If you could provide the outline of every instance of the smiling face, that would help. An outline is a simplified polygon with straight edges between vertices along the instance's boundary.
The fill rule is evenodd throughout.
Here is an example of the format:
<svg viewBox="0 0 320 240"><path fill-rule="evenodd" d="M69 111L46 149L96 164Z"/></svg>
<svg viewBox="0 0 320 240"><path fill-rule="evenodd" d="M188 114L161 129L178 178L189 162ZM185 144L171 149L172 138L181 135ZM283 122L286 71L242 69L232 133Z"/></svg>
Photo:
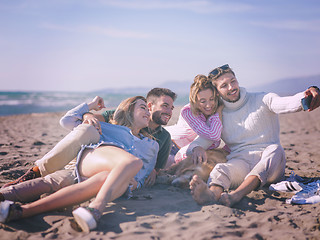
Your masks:
<svg viewBox="0 0 320 240"><path fill-rule="evenodd" d="M154 128L160 125L167 125L172 115L173 107L174 109L173 103L173 99L166 95L162 95L164 96L157 97L153 102L149 102L148 105L151 115L151 121L153 126L152 127L149 123L149 127Z"/></svg>
<svg viewBox="0 0 320 240"><path fill-rule="evenodd" d="M240 91L239 84L235 76L231 73L225 73L219 77L215 80L215 85L217 89L219 94L225 101L230 102L235 102L239 100L240 98Z"/></svg>
<svg viewBox="0 0 320 240"><path fill-rule="evenodd" d="M133 112L133 124L135 128L141 129L147 127L149 123L150 119L150 113L147 106L146 102L141 99L138 99L135 104Z"/></svg>
<svg viewBox="0 0 320 240"><path fill-rule="evenodd" d="M213 93L212 89L207 89L200 91L197 95L197 102L196 100L198 110L206 117L208 117L212 115L214 113L216 104L216 100Z"/></svg>

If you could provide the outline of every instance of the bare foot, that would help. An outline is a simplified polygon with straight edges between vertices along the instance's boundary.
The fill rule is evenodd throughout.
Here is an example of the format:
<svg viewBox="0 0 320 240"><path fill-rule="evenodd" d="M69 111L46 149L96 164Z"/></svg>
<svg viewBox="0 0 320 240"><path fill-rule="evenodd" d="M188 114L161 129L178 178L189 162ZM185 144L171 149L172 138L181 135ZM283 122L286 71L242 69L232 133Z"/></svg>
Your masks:
<svg viewBox="0 0 320 240"><path fill-rule="evenodd" d="M202 205L208 203L216 203L216 201L214 193L210 191L210 190L207 185L198 175L194 175L192 179L189 184L191 191L192 196L195 201L199 204Z"/></svg>
<svg viewBox="0 0 320 240"><path fill-rule="evenodd" d="M231 193L222 193L222 194L219 200L220 203L226 206L231 207L235 204L241 200L241 198L239 199L236 194L235 195L232 191Z"/></svg>

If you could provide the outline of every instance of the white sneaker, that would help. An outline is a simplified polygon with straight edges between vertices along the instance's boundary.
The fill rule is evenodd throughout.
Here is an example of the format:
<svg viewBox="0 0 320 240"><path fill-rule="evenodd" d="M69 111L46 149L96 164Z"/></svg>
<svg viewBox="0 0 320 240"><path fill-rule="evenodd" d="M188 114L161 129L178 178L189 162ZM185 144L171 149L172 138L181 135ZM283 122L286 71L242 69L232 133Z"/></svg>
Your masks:
<svg viewBox="0 0 320 240"><path fill-rule="evenodd" d="M1 223L5 223L9 214L10 205L14 203L11 201L6 200L1 202L0 203L0 221Z"/></svg>
<svg viewBox="0 0 320 240"><path fill-rule="evenodd" d="M312 178L303 178L296 174L295 174L293 170L290 175L286 180L275 184L271 184L269 188L269 189L274 191L289 192L296 193L303 189L305 185L310 183L314 181Z"/></svg>
<svg viewBox="0 0 320 240"><path fill-rule="evenodd" d="M272 184L269 186L269 190L285 192L291 192L296 193L303 189L304 184L294 181L295 182L287 181L283 181L275 184Z"/></svg>
<svg viewBox="0 0 320 240"><path fill-rule="evenodd" d="M308 183L310 184L304 185L304 186L301 191L295 194L292 198L288 200L289 203L298 204L312 204L320 202L320 180L317 180L319 181Z"/></svg>
<svg viewBox="0 0 320 240"><path fill-rule="evenodd" d="M83 232L89 232L97 227L98 218L97 220L94 216L93 210L94 211L99 211L95 209L87 208L80 207L75 210L72 213L78 225L79 225ZM97 217L100 218L99 213Z"/></svg>

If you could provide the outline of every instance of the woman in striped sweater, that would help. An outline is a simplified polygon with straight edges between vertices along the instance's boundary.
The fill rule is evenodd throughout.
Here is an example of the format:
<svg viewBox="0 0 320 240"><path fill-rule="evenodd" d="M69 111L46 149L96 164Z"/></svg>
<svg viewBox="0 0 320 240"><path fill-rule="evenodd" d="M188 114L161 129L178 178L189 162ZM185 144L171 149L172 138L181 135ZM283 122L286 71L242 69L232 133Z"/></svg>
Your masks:
<svg viewBox="0 0 320 240"><path fill-rule="evenodd" d="M204 75L197 75L194 80L190 88L190 95L189 97L190 103L184 106L181 110L179 118L176 124L171 126L165 127L166 129L171 135L173 147L168 160L169 164L176 163L186 158L186 151L190 143L198 136L205 138L213 142L210 148L217 148L220 144L220 138L222 129L221 114L223 108L223 104L219 100L217 92L211 81Z"/></svg>

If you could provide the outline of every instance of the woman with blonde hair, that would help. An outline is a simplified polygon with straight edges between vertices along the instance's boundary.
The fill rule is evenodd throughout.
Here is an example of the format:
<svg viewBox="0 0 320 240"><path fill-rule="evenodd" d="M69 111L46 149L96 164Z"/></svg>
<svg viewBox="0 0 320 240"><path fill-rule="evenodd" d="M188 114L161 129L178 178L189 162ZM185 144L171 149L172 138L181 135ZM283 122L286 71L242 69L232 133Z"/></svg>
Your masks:
<svg viewBox="0 0 320 240"><path fill-rule="evenodd" d="M186 152L189 145L198 135L213 141L211 148L217 148L220 144L220 138L222 129L221 114L223 106L219 101L217 91L210 80L204 75L199 74L195 78L190 88L189 103L182 108L177 123L174 125L166 127L171 135L173 146L168 162L176 163L186 158Z"/></svg>
<svg viewBox="0 0 320 240"><path fill-rule="evenodd" d="M125 100L120 104L115 112L113 120L113 124L102 122L100 124L106 124L105 129L108 129L109 140L93 145L83 146L78 155L76 167L78 179L80 183L63 188L56 192L46 197L31 203L22 205L6 200L0 203L0 222L6 222L28 217L45 212L79 204L95 197L95 198L86 208L80 207L73 211L74 218L83 231L87 232L96 227L107 203L121 196L128 190L133 190L142 186L145 180L153 169L155 165L159 146L157 142L146 135L143 128L147 127L150 119L150 114L144 97L140 96L136 96ZM70 124L76 124L78 118L88 111L88 105L84 103L66 113L65 121L70 121Z"/></svg>

